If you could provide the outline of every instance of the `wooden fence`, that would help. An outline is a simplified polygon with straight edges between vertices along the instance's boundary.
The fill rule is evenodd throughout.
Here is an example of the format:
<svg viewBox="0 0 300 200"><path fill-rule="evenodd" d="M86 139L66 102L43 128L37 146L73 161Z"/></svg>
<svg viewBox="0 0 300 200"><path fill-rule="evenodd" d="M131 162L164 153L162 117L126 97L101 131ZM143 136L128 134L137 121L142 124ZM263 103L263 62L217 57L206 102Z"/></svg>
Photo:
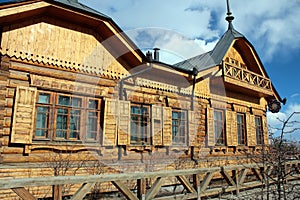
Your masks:
<svg viewBox="0 0 300 200"><path fill-rule="evenodd" d="M1 179L0 185L0 189L11 189L20 197L25 200L37 200L26 188L37 186L53 186L53 200L62 199L62 185L69 184L81 184L81 186L71 198L73 200L81 200L89 193L96 183L110 182L128 199L132 200L169 199L177 199L181 197L185 199L201 199L201 197L215 195L223 193L233 192L237 194L242 190L261 186L265 184L263 166L256 164L249 164L245 165L240 165L219 167L195 169L164 171L136 173L106 174L81 176L56 176L48 177L26 178L17 178ZM184 193L180 193L168 195L161 192L162 187L166 187L167 178L172 178L177 179L178 185L182 186ZM287 162L285 167L286 171L291 172L287 179L300 179L300 160ZM134 190L127 185L127 181L136 181L136 187ZM144 184L148 179L152 180L151 186ZM269 168L269 173L272 174L272 168ZM216 184L217 180L221 181L221 184Z"/></svg>

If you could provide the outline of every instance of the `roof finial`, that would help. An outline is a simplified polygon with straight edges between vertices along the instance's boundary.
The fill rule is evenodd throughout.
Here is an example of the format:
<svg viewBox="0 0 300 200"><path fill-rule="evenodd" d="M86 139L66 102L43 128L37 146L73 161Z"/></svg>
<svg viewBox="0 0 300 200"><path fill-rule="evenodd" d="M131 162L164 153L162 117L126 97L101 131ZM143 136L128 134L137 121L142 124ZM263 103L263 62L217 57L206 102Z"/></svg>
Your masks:
<svg viewBox="0 0 300 200"><path fill-rule="evenodd" d="M227 0L227 17L225 18L229 23L228 29L232 29L233 28L232 21L234 20L234 16L233 18L231 11L230 10L229 0Z"/></svg>

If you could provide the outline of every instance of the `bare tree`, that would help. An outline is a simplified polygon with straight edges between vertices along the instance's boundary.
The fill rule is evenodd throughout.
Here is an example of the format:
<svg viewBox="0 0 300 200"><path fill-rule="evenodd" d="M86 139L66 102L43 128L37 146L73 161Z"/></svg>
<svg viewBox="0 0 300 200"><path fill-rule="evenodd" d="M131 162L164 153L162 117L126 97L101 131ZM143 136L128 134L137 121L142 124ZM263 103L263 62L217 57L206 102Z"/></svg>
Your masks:
<svg viewBox="0 0 300 200"><path fill-rule="evenodd" d="M287 134L294 134L300 130L300 121L294 120L295 116L300 114L300 112L293 112L288 118L284 120L277 118L282 126L278 127L269 127L270 135L270 145L262 150L262 156L264 167L264 180L267 190L267 199L269 199L272 192L275 199L290 199L294 195L296 186L294 188L293 182L289 182L289 180L292 180L294 175L298 173L298 169L291 167L287 168L288 162L298 159L299 151L297 147L294 142L287 140ZM272 191L272 187L274 188Z"/></svg>

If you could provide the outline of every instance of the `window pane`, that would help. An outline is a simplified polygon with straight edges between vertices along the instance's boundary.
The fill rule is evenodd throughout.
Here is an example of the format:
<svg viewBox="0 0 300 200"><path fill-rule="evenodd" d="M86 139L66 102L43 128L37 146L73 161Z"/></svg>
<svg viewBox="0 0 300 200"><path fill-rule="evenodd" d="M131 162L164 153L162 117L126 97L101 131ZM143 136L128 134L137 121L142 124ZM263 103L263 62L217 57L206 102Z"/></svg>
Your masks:
<svg viewBox="0 0 300 200"><path fill-rule="evenodd" d="M46 137L46 130L36 130L35 136L40 137Z"/></svg>
<svg viewBox="0 0 300 200"><path fill-rule="evenodd" d="M131 143L137 143L141 144L143 143L149 144L150 142L149 121L149 107L145 106L131 106L131 133L130 135L131 139Z"/></svg>
<svg viewBox="0 0 300 200"><path fill-rule="evenodd" d="M66 140L67 127L68 111L67 109L58 109L57 113L56 124L56 137L59 138L65 138Z"/></svg>
<svg viewBox="0 0 300 200"><path fill-rule="evenodd" d="M255 124L256 134L256 138L257 144L262 144L263 142L263 135L262 124L261 120L262 121L261 117L257 116L255 118Z"/></svg>
<svg viewBox="0 0 300 200"><path fill-rule="evenodd" d="M43 128L47 128L48 126L48 119L47 117L48 113L46 112L39 112L37 113L36 128L38 129Z"/></svg>
<svg viewBox="0 0 300 200"><path fill-rule="evenodd" d="M240 114L237 115L237 120L238 124L241 124L243 120L243 116Z"/></svg>
<svg viewBox="0 0 300 200"><path fill-rule="evenodd" d="M69 138L72 139L78 139L78 132L71 131L70 134Z"/></svg>
<svg viewBox="0 0 300 200"><path fill-rule="evenodd" d="M67 116L62 115L58 115L57 117L57 121L56 128L59 129L67 129Z"/></svg>
<svg viewBox="0 0 300 200"><path fill-rule="evenodd" d="M97 134L97 123L98 117L97 112L89 112L88 115L88 126L87 139L94 139L95 141Z"/></svg>
<svg viewBox="0 0 300 200"><path fill-rule="evenodd" d="M63 109L61 108L59 109L58 110L58 114L66 114L67 115L68 114L68 110L67 109Z"/></svg>
<svg viewBox="0 0 300 200"><path fill-rule="evenodd" d="M58 103L59 105L70 106L70 101L71 101L69 96L59 96Z"/></svg>
<svg viewBox="0 0 300 200"><path fill-rule="evenodd" d="M225 145L225 131L224 133L225 128L224 127L225 125L223 115L224 117L224 113L223 111L215 110L214 113L214 129L215 139L215 143L218 145Z"/></svg>
<svg viewBox="0 0 300 200"><path fill-rule="evenodd" d="M91 109L96 109L94 110L98 109L98 101L96 100L89 100L89 105L87 106Z"/></svg>
<svg viewBox="0 0 300 200"><path fill-rule="evenodd" d="M59 138L66 138L66 131L61 130L57 130L56 133L56 137Z"/></svg>
<svg viewBox="0 0 300 200"><path fill-rule="evenodd" d="M172 140L173 144L185 144L186 140L187 132L187 126L186 115L186 111L172 111Z"/></svg>
<svg viewBox="0 0 300 200"><path fill-rule="evenodd" d="M39 93L38 102L38 103L49 104L50 102L50 94L43 93Z"/></svg>
<svg viewBox="0 0 300 200"><path fill-rule="evenodd" d="M48 128L49 128L48 125L49 111L49 107L46 107L40 106L37 108L36 121L36 131L35 136L40 137L45 137L47 136Z"/></svg>
<svg viewBox="0 0 300 200"><path fill-rule="evenodd" d="M72 107L81 107L81 98L77 98L73 97L72 100Z"/></svg>
<svg viewBox="0 0 300 200"><path fill-rule="evenodd" d="M69 137L72 139L77 139L79 138L80 124L80 110L71 110L70 127L70 132Z"/></svg>

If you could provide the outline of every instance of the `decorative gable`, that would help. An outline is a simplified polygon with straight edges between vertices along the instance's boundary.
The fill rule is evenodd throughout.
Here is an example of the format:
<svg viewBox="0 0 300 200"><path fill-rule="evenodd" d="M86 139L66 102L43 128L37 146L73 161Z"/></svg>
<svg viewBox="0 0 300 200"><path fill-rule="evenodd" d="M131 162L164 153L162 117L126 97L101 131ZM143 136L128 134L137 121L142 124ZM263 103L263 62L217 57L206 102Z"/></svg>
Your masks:
<svg viewBox="0 0 300 200"><path fill-rule="evenodd" d="M234 41L234 43L229 49L225 55L223 59L223 73L225 84L230 87L238 87L244 91L248 93L252 93L260 96L264 96L273 95L272 86L270 79L266 76L264 70L254 52L250 47L243 39ZM240 51L240 46L247 47L247 50Z"/></svg>
<svg viewBox="0 0 300 200"><path fill-rule="evenodd" d="M106 76L108 75L120 78L129 72L117 61L103 45L101 42L101 33L97 33L91 30L74 24L68 23L52 18L40 18L38 19L32 19L24 22L7 25L3 27L1 54L23 60L54 66L64 70L68 70L78 72L92 74L100 76Z"/></svg>

